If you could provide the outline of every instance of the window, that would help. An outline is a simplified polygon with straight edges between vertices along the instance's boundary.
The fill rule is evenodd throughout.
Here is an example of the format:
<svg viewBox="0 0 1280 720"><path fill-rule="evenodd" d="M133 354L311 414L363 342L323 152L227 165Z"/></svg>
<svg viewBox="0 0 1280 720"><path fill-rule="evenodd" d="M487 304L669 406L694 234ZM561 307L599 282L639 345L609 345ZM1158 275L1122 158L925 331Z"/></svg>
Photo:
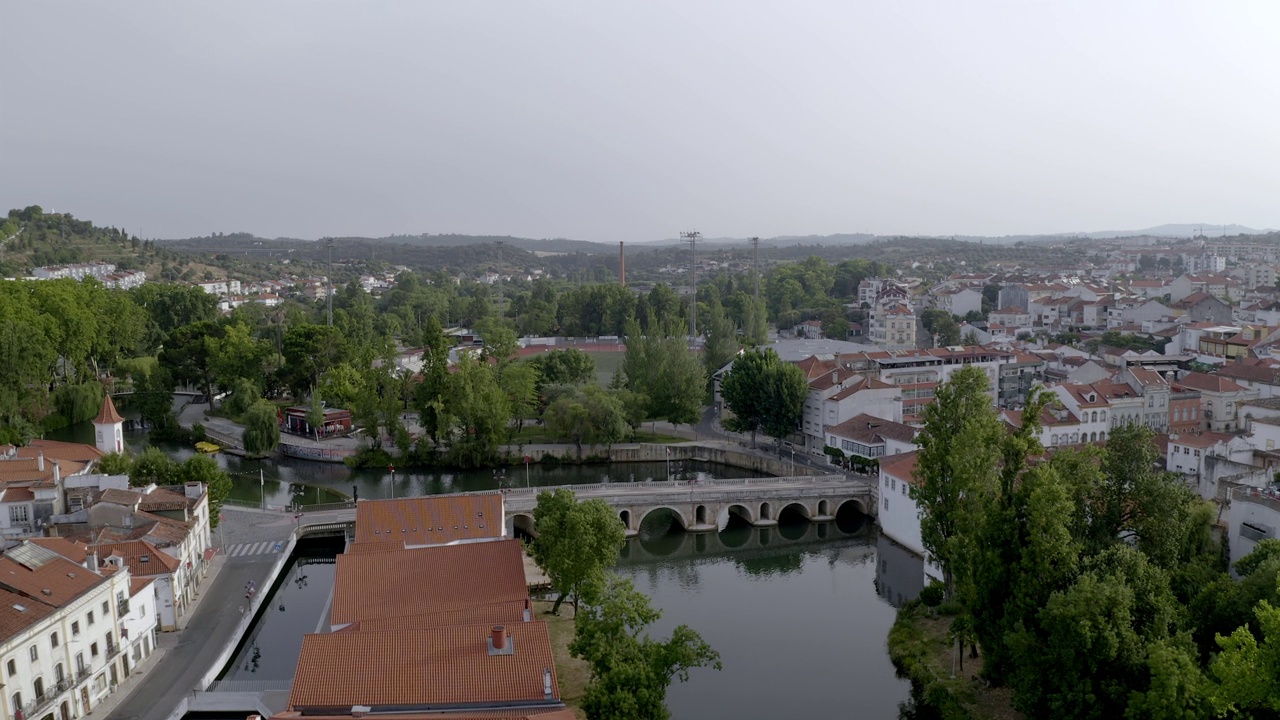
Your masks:
<svg viewBox="0 0 1280 720"><path fill-rule="evenodd" d="M50 637L51 648L56 648L60 646L59 636L57 632L53 632Z"/></svg>
<svg viewBox="0 0 1280 720"><path fill-rule="evenodd" d="M895 479L891 479L891 490L896 491L897 487L896 478Z"/></svg>
<svg viewBox="0 0 1280 720"><path fill-rule="evenodd" d="M63 666L60 662L55 667L55 679L58 684L62 683L65 678L65 674Z"/></svg>
<svg viewBox="0 0 1280 720"><path fill-rule="evenodd" d="M95 621L94 611L89 611L87 614L87 625L93 625Z"/></svg>
<svg viewBox="0 0 1280 720"><path fill-rule="evenodd" d="M103 601L102 606L102 612L103 616L109 618L110 616L110 606L109 601Z"/></svg>
<svg viewBox="0 0 1280 720"><path fill-rule="evenodd" d="M37 661L39 657L38 653L38 649L36 645L32 645L29 649L29 655L31 661Z"/></svg>
<svg viewBox="0 0 1280 720"><path fill-rule="evenodd" d="M11 659L7 661L6 669L7 667L7 674L11 677L16 674L16 664L15 660Z"/></svg>
<svg viewBox="0 0 1280 720"><path fill-rule="evenodd" d="M90 653L91 657L95 657L96 658L99 654L99 648L98 643L95 642L90 645Z"/></svg>
<svg viewBox="0 0 1280 720"><path fill-rule="evenodd" d="M85 664L84 660L83 653L77 653L75 657L75 661L77 672L78 673L85 671Z"/></svg>
<svg viewBox="0 0 1280 720"><path fill-rule="evenodd" d="M902 494L905 496L909 495L908 494L908 485L909 484L905 483L902 486Z"/></svg>
<svg viewBox="0 0 1280 720"><path fill-rule="evenodd" d="M1199 451L1201 450L1197 449L1194 452L1194 456L1196 457L1200 457L1201 452Z"/></svg>
<svg viewBox="0 0 1280 720"><path fill-rule="evenodd" d="M34 681L33 686L34 694L37 700L43 699L45 694L43 680L41 677L37 677Z"/></svg>
<svg viewBox="0 0 1280 720"><path fill-rule="evenodd" d="M889 507L889 501L887 497L885 497L883 501L883 506L885 511L888 511Z"/></svg>
<svg viewBox="0 0 1280 720"><path fill-rule="evenodd" d="M10 518L10 522L14 524L24 524L28 522L28 507L24 505L14 505L9 507Z"/></svg>
<svg viewBox="0 0 1280 720"><path fill-rule="evenodd" d="M11 696L12 706L13 708L17 709L22 707L22 700L21 693L15 693Z"/></svg>

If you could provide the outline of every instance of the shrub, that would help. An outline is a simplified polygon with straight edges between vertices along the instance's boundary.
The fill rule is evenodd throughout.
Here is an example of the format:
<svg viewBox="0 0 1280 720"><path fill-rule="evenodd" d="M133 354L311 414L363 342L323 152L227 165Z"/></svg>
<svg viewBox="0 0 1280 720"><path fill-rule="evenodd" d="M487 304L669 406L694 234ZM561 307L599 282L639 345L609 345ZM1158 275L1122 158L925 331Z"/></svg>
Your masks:
<svg viewBox="0 0 1280 720"><path fill-rule="evenodd" d="M932 608L936 608L942 603L945 598L945 589L943 585L935 581L926 587L922 589L919 595L919 600L926 606Z"/></svg>

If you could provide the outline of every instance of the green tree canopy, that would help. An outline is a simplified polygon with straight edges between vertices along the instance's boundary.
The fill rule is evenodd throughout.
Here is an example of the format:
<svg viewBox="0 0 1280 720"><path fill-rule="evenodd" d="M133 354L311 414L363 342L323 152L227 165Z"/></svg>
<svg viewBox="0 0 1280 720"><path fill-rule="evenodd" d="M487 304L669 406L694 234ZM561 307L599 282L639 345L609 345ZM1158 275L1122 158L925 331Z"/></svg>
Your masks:
<svg viewBox="0 0 1280 720"><path fill-rule="evenodd" d="M751 432L754 446L756 432L761 431L779 440L797 431L803 412L803 404L808 392L808 386L802 371L793 364L783 362L772 349L753 349L742 353L735 360L732 367L721 383L721 393L728 408L733 414L725 420L725 427L736 432Z"/></svg>
<svg viewBox="0 0 1280 720"><path fill-rule="evenodd" d="M624 527L612 508L602 500L595 499L579 503L571 489L561 488L539 493L533 517L538 535L529 546L529 554L550 579L553 587L559 595L553 607L552 614L558 614L560 606L566 598L571 598L576 609L580 599L590 604L596 602L605 589L607 570L614 565L625 540Z"/></svg>

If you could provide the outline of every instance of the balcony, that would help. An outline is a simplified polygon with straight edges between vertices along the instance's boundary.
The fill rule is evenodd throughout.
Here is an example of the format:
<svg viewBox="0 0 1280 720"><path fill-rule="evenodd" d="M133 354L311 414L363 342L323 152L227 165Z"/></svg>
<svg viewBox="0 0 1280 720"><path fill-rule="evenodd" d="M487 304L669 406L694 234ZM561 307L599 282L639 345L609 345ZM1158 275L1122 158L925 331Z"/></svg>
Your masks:
<svg viewBox="0 0 1280 720"><path fill-rule="evenodd" d="M75 672L74 679L74 683L77 684L81 683L89 679L92 675L92 671L90 667L86 666L87 667L78 668Z"/></svg>
<svg viewBox="0 0 1280 720"><path fill-rule="evenodd" d="M121 646L113 643L106 644L105 653L105 660L108 662L112 660L121 651Z"/></svg>
<svg viewBox="0 0 1280 720"><path fill-rule="evenodd" d="M46 688L44 694L38 696L22 707L22 718L34 718L47 707L53 704L62 694L71 690L72 684L69 680L64 679L53 683L50 687Z"/></svg>
<svg viewBox="0 0 1280 720"><path fill-rule="evenodd" d="M122 618L129 614L130 609L129 600L126 598L117 601L117 617Z"/></svg>

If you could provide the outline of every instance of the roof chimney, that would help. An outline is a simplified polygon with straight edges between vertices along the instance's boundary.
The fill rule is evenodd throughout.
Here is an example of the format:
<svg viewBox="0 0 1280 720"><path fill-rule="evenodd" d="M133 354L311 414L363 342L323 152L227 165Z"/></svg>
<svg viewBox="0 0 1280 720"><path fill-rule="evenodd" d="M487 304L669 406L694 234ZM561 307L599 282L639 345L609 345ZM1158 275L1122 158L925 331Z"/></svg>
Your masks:
<svg viewBox="0 0 1280 720"><path fill-rule="evenodd" d="M543 679L543 683L544 699L548 700L552 699L552 676L550 668L544 668Z"/></svg>
<svg viewBox="0 0 1280 720"><path fill-rule="evenodd" d="M45 472L45 463L44 454L42 450L38 452L37 461L37 465L40 472Z"/></svg>
<svg viewBox="0 0 1280 720"><path fill-rule="evenodd" d="M527 597L524 602L523 617L523 622L531 622L531 602Z"/></svg>
<svg viewBox="0 0 1280 720"><path fill-rule="evenodd" d="M513 644L504 625L493 626L488 642L488 653L490 656L497 655L508 655L513 654Z"/></svg>

